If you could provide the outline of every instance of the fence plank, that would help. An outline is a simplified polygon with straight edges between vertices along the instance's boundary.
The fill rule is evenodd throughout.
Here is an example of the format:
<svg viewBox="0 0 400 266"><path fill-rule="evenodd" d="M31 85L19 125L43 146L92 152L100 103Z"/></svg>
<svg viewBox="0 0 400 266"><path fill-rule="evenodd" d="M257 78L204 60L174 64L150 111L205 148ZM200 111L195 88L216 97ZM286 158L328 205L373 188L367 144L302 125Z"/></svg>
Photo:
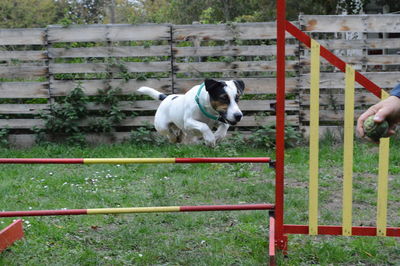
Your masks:
<svg viewBox="0 0 400 266"><path fill-rule="evenodd" d="M50 43L65 42L103 42L108 40L113 42L118 41L128 41L151 40L170 40L170 25L155 24L133 25L127 25L117 24L111 25L99 24L97 25L81 25L64 27L58 26L53 26L48 28L48 39Z"/></svg>
<svg viewBox="0 0 400 266"><path fill-rule="evenodd" d="M46 51L0 51L0 60L8 60L12 59L25 60L29 60L33 61L34 60L42 60L47 59L47 55Z"/></svg>
<svg viewBox="0 0 400 266"><path fill-rule="evenodd" d="M115 88L121 88L122 92L122 95L128 95L133 94L136 90L142 86L146 86L154 88L161 92L170 94L172 90L171 85L171 78L162 78L158 79L136 80L131 80L127 81L120 79L115 79L111 80L109 84L107 80L75 80L77 81L69 80L52 80L50 84L52 96L66 96L73 89L79 86L82 88L86 95L93 96L99 94L99 90L103 90L110 87Z"/></svg>
<svg viewBox="0 0 400 266"><path fill-rule="evenodd" d="M382 88L392 88L397 85L400 81L400 76L398 72L362 72L362 74ZM331 88L344 88L344 73L321 73L321 77L320 88L330 89ZM299 88L309 88L309 74L304 74L300 76ZM356 88L363 88L357 82L356 84Z"/></svg>
<svg viewBox="0 0 400 266"><path fill-rule="evenodd" d="M356 49L397 49L399 46L399 39L368 39L356 40L333 39L321 40L323 39L317 41L325 47L330 50L339 49L351 49L349 50Z"/></svg>
<svg viewBox="0 0 400 266"><path fill-rule="evenodd" d="M31 129L34 127L42 128L44 125L44 120L40 119L0 119L0 128L20 129Z"/></svg>
<svg viewBox="0 0 400 266"><path fill-rule="evenodd" d="M264 71L276 71L276 61L237 61L233 62L204 62L182 63L175 63L175 70L177 73L190 72L198 73L205 72L214 72L237 71L245 72ZM286 60L286 71L295 71L298 61L290 61Z"/></svg>
<svg viewBox="0 0 400 266"><path fill-rule="evenodd" d="M0 114L38 114L49 110L49 104L0 104Z"/></svg>
<svg viewBox="0 0 400 266"><path fill-rule="evenodd" d="M174 47L172 50L175 56L178 57L205 56L276 56L276 45L263 45L259 46L253 45L249 45L247 46L210 46L188 47ZM297 48L297 46L293 45L286 45L286 56L294 55Z"/></svg>
<svg viewBox="0 0 400 266"><path fill-rule="evenodd" d="M1 93L0 98L49 98L48 86L48 82L0 82L0 89Z"/></svg>
<svg viewBox="0 0 400 266"><path fill-rule="evenodd" d="M107 57L133 57L156 56L169 56L171 52L170 46L164 45L157 46L152 46L148 47L138 46L123 46L101 47L77 48L49 48L49 58L74 58L79 57L83 58L94 57L102 58Z"/></svg>
<svg viewBox="0 0 400 266"><path fill-rule="evenodd" d="M20 78L28 78L42 76L46 76L48 71L47 67L45 66L35 66L20 64L22 65L16 66L0 66L0 77L9 78L9 79Z"/></svg>
<svg viewBox="0 0 400 266"><path fill-rule="evenodd" d="M0 29L0 45L43 45L45 44L44 39L45 33L45 29L43 28L30 28L28 29Z"/></svg>
<svg viewBox="0 0 400 266"><path fill-rule="evenodd" d="M53 74L70 73L94 73L121 72L121 69L117 66L111 66L105 63L79 63L75 64L61 63L49 63L49 69ZM137 62L139 63L124 62L123 65L127 72L169 72L171 69L171 63L168 61L161 62Z"/></svg>
<svg viewBox="0 0 400 266"><path fill-rule="evenodd" d="M321 93L319 100L320 106L332 106L332 108L335 106L339 107L344 105L344 97L343 93L339 94L329 94ZM355 107L362 107L374 104L378 102L379 100L376 96L371 93L365 92L359 92L355 94ZM310 103L310 95L308 94L303 94L300 96L300 100L301 106L308 106Z"/></svg>
<svg viewBox="0 0 400 266"><path fill-rule="evenodd" d="M196 39L205 41L214 40L245 40L268 39L276 39L276 22L265 22L263 23L244 23L222 24L205 24L183 25L173 25L173 38L178 41L186 41ZM290 34L286 34L286 38L293 38Z"/></svg>
<svg viewBox="0 0 400 266"><path fill-rule="evenodd" d="M348 64L355 65L359 64L368 65L399 65L400 63L400 55L370 55L366 56L340 56L340 58ZM305 66L309 66L310 64L310 59L307 57L302 57L300 61L301 64ZM325 60L321 60L321 65L331 65Z"/></svg>
<svg viewBox="0 0 400 266"><path fill-rule="evenodd" d="M299 18L301 25L305 25L305 31L316 32L370 32L368 33L377 32L400 32L400 14L393 14L377 15L369 14L367 15L300 15Z"/></svg>

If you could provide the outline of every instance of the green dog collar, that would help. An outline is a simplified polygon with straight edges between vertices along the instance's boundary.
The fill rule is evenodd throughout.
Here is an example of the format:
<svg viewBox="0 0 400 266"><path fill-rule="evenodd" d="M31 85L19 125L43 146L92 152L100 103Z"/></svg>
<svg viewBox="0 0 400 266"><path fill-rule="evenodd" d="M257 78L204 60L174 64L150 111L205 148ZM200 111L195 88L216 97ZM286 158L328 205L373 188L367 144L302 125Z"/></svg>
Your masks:
<svg viewBox="0 0 400 266"><path fill-rule="evenodd" d="M197 93L195 97L195 100L199 108L204 115L209 118L213 120L218 121L225 123L226 123L226 120L220 116L216 116L207 112L203 105L200 104L200 95L201 91L205 85L206 84L202 83L199 88Z"/></svg>

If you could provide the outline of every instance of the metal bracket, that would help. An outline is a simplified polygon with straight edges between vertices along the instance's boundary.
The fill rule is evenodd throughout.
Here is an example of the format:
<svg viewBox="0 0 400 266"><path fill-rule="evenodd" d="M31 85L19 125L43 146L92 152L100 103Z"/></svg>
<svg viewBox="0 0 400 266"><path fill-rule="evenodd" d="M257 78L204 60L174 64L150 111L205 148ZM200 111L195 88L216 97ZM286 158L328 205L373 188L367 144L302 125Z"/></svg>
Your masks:
<svg viewBox="0 0 400 266"><path fill-rule="evenodd" d="M275 160L271 160L269 163L269 167L272 168L276 168L276 161Z"/></svg>

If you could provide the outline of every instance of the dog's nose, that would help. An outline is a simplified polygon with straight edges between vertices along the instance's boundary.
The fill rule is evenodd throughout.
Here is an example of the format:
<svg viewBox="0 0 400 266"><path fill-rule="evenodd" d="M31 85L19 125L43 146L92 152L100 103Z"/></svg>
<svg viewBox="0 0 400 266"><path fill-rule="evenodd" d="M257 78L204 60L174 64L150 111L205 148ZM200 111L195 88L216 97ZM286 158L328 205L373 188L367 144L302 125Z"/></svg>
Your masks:
<svg viewBox="0 0 400 266"><path fill-rule="evenodd" d="M242 113L234 113L234 117L237 122L241 120L242 116L243 116Z"/></svg>

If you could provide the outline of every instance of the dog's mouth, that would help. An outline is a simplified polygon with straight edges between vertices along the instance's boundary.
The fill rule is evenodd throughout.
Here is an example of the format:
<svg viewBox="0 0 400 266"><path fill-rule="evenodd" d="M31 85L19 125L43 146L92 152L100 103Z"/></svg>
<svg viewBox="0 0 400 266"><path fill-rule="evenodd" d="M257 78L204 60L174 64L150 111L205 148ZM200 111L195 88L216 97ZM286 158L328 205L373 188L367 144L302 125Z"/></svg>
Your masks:
<svg viewBox="0 0 400 266"><path fill-rule="evenodd" d="M237 121L232 121L224 119L228 122L228 124L232 125L236 125L237 123Z"/></svg>

